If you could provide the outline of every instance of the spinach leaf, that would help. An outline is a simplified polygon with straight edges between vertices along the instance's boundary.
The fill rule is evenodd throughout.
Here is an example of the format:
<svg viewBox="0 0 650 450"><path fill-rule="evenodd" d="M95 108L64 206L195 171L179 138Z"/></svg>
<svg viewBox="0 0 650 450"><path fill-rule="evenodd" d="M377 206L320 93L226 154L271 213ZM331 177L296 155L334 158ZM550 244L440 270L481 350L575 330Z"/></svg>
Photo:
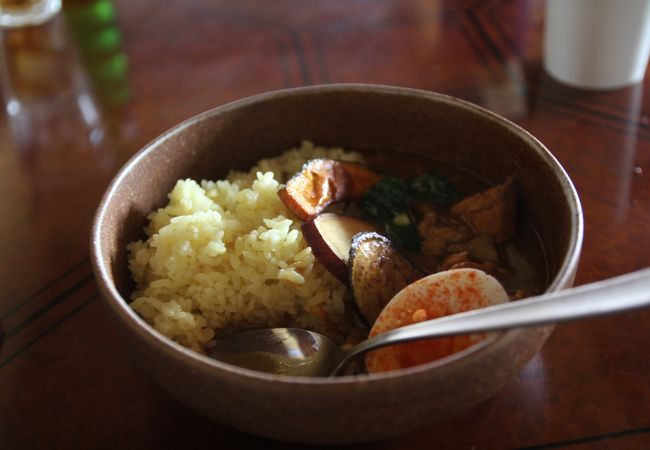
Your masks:
<svg viewBox="0 0 650 450"><path fill-rule="evenodd" d="M410 183L410 192L415 199L428 201L434 204L449 204L453 203L460 198L459 192L442 176L433 172L414 177Z"/></svg>
<svg viewBox="0 0 650 450"><path fill-rule="evenodd" d="M426 201L435 204L448 204L453 203L461 197L459 193L444 177L432 172L415 177L408 182L398 178L390 177L382 179L363 194L362 205L367 214L376 222L383 226L389 237L404 247L411 250L418 250L422 242L416 225L415 216L410 206L415 200Z"/></svg>
<svg viewBox="0 0 650 450"><path fill-rule="evenodd" d="M368 214L373 218L382 222L392 221L396 216L409 212L409 204L411 200L408 190L408 184L403 180L392 177L387 177L377 182L374 186L364 193L362 200L362 205Z"/></svg>
<svg viewBox="0 0 650 450"><path fill-rule="evenodd" d="M377 222L383 225L388 235L398 243L408 249L417 250L420 245L420 239L410 207L412 200L407 182L397 178L389 177L379 181L370 189L363 194L362 205L368 215Z"/></svg>

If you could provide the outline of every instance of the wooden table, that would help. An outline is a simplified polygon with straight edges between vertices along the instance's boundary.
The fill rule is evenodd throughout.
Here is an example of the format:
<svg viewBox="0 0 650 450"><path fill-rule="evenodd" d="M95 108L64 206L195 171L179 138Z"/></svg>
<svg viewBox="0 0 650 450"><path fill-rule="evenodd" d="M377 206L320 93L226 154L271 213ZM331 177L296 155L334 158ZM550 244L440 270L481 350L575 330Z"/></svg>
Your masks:
<svg viewBox="0 0 650 450"><path fill-rule="evenodd" d="M519 123L545 143L567 170L581 195L586 221L584 248L576 283L581 284L639 269L650 264L650 152L649 95L644 85L606 92L577 91L553 82L541 68L541 41L545 3L538 1L333 0L308 2L303 0L201 0L79 1L66 2L63 16L41 27L3 32L1 75L5 112L0 117L0 315L5 333L0 354L0 449L190 448L205 444L213 448L291 448L295 446L246 435L211 422L179 404L137 370L108 320L96 288L88 258L89 228L98 200L119 166L145 143L184 118L229 101L265 91L319 83L366 82L407 86L447 93L481 104ZM512 382L492 398L458 418L401 438L357 448L551 448L650 449L650 310L558 326L545 347Z"/></svg>

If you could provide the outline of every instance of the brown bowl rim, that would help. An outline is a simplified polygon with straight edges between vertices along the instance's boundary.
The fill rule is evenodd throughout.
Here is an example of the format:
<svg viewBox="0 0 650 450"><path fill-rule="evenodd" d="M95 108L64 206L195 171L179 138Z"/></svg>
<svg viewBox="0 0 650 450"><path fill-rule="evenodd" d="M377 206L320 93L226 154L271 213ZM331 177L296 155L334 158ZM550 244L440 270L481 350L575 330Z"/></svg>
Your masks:
<svg viewBox="0 0 650 450"><path fill-rule="evenodd" d="M195 115L173 126L146 144L124 164L112 180L99 203L91 229L90 252L94 274L103 297L110 307L126 325L135 329L141 338L145 339L149 345L158 345L172 356L182 358L188 365L217 372L225 372L231 375L279 383L320 385L370 383L379 383L397 377L413 376L442 367L448 368L468 357L477 357L495 343L519 339L526 329L513 329L500 332L465 350L429 363L396 371L369 375L355 375L332 378L317 378L274 375L229 365L193 351L168 338L157 331L141 318L118 292L101 257L101 233L104 217L120 183L140 160L157 148L158 144L179 133L189 126L204 119L259 102L266 102L277 98L299 94L314 94L320 92L364 92L425 98L467 109L485 118L496 122L523 138L550 166L562 185L572 212L572 229L568 249L557 274L545 292L551 292L570 285L579 261L584 231L584 218L578 194L569 176L559 162L539 140L517 124L485 108L464 100L445 94L413 88L363 83L342 83L292 88L270 91L230 102ZM549 331L554 326L548 325Z"/></svg>

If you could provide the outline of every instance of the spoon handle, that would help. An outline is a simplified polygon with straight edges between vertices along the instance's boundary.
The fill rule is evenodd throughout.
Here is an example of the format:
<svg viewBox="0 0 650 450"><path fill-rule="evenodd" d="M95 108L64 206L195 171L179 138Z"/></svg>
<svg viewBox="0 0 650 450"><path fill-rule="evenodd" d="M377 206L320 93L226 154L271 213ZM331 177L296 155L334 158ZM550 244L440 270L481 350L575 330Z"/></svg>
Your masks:
<svg viewBox="0 0 650 450"><path fill-rule="evenodd" d="M464 334L538 325L608 314L650 306L650 267L621 276L568 289L517 301L504 303L423 322L403 327L383 333L367 340L349 350L344 359L331 374L336 375L354 358L368 351L389 345L417 340Z"/></svg>

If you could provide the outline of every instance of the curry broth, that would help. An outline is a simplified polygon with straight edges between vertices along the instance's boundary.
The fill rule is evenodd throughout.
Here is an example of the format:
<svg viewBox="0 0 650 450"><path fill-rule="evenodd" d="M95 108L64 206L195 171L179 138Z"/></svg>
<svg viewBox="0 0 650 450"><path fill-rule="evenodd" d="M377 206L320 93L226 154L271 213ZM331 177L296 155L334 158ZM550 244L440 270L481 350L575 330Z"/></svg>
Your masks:
<svg viewBox="0 0 650 450"><path fill-rule="evenodd" d="M513 237L501 244L496 244L497 249L502 265L513 270L510 275L497 277L510 295L519 289L531 295L538 294L544 292L549 283L549 273L548 264L543 245L537 231L526 217L526 209L517 198L517 207L516 231ZM484 180L466 170L458 168L431 158L401 152L397 158L394 152L388 151L373 151L364 155L370 167L379 172L386 175L406 179L433 171L447 178L450 184L458 190L463 198L491 187L504 181L502 180Z"/></svg>

